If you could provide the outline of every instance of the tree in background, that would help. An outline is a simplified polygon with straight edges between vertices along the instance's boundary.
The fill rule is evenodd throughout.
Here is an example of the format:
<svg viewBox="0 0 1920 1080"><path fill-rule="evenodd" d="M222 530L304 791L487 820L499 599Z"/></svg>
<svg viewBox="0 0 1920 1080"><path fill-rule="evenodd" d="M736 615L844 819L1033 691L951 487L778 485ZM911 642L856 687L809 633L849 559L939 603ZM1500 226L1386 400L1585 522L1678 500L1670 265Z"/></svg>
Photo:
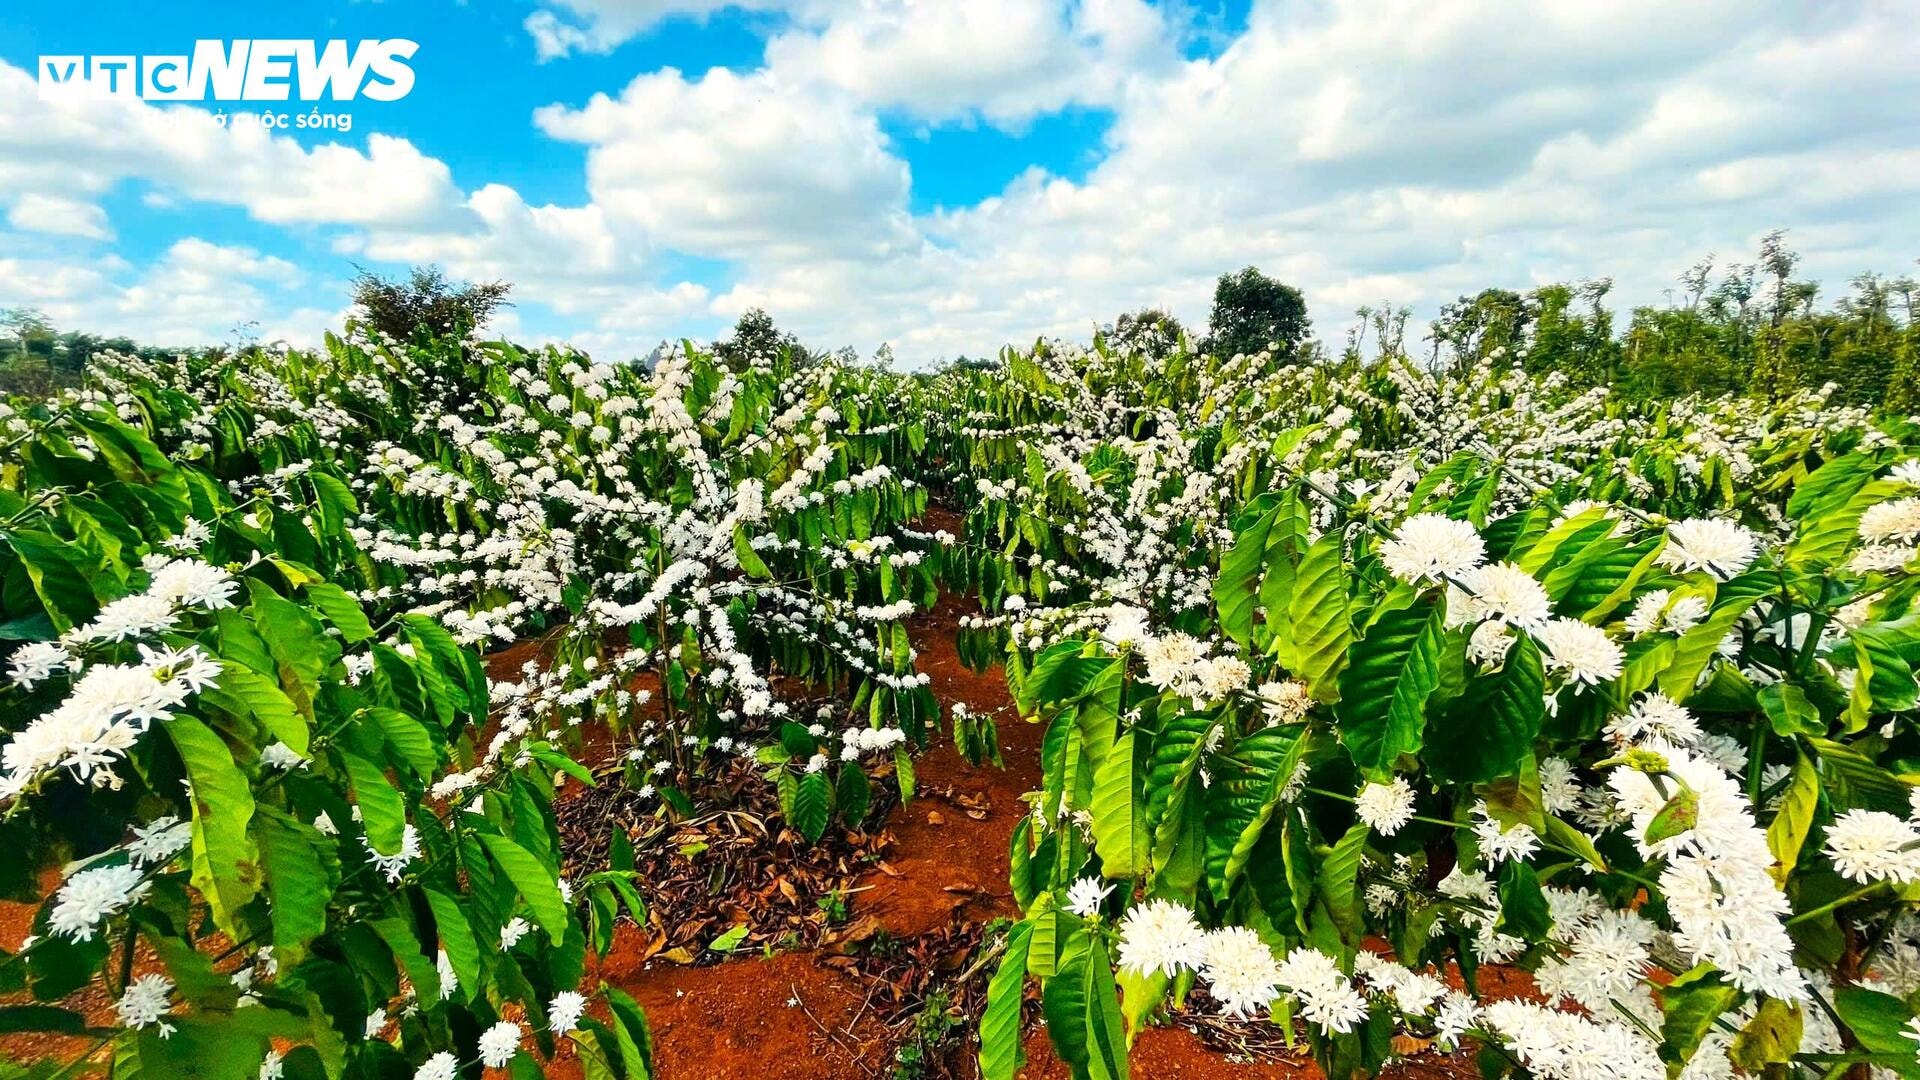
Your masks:
<svg viewBox="0 0 1920 1080"><path fill-rule="evenodd" d="M39 397L81 384L92 357L105 351L152 356L165 354L166 350L139 346L127 337L107 337L81 332L58 332L49 318L37 309L23 307L0 310L0 395L13 393Z"/></svg>
<svg viewBox="0 0 1920 1080"><path fill-rule="evenodd" d="M1355 311L1357 323L1348 330L1339 363L1347 370L1364 366L1368 333L1372 332L1376 354L1383 356L1404 356L1404 343L1407 325L1412 315L1412 307L1383 302L1378 308L1364 304Z"/></svg>
<svg viewBox="0 0 1920 1080"><path fill-rule="evenodd" d="M409 341L417 331L423 330L431 336L461 335L486 324L499 308L506 305L511 286L505 282L457 283L449 280L437 266L414 267L405 280L384 278L362 268L352 283L352 299L362 318L375 329L398 341Z"/></svg>
<svg viewBox="0 0 1920 1080"><path fill-rule="evenodd" d="M732 369L738 371L758 364L767 365L783 350L790 352L795 366L804 367L811 362L813 355L793 334L779 330L766 311L758 307L746 310L736 323L731 337L714 342L714 352Z"/></svg>
<svg viewBox="0 0 1920 1080"><path fill-rule="evenodd" d="M1152 357L1161 358L1172 354L1186 336L1187 330L1174 315L1159 308L1147 307L1135 312L1121 314L1104 336L1115 348L1140 352Z"/></svg>
<svg viewBox="0 0 1920 1080"><path fill-rule="evenodd" d="M1439 315L1430 326L1429 339L1433 344L1437 361L1443 351L1457 366L1472 366L1493 357L1513 355L1522 350L1532 317L1524 296L1511 290L1499 288L1488 288L1471 297L1465 296L1442 306Z"/></svg>
<svg viewBox="0 0 1920 1080"><path fill-rule="evenodd" d="M1573 284L1555 284L1534 290L1528 297L1529 316L1532 329L1526 352L1519 359L1530 373L1560 372L1577 383L1592 385L1614 382L1619 365L1620 345L1614 338L1612 313L1604 305L1604 299L1612 288L1612 279L1600 279Z"/></svg>
<svg viewBox="0 0 1920 1080"><path fill-rule="evenodd" d="M1256 268L1250 266L1237 273L1222 274L1217 283L1209 322L1210 333L1203 350L1223 357L1269 349L1282 356L1296 356L1310 329L1306 304L1300 291L1264 275Z"/></svg>

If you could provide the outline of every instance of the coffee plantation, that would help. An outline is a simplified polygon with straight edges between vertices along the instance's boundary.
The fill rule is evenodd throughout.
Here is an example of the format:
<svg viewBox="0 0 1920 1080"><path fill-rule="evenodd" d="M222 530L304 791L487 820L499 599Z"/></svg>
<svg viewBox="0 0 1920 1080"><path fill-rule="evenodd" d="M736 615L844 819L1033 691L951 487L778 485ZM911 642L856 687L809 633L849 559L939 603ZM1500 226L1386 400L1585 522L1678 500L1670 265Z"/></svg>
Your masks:
<svg viewBox="0 0 1920 1080"><path fill-rule="evenodd" d="M1043 342L990 364L906 374L786 348L720 355L685 341L638 365L455 335L399 341L351 324L317 351L95 356L83 386L0 410L0 830L8 895L38 905L29 941L0 957L0 1029L58 1035L68 1049L11 1066L13 1076L454 1077L493 1068L534 1077L563 1057L594 1078L656 1075L644 1010L596 971L620 919L646 920L650 886L617 831L605 866L568 880L553 808L569 785L625 783L666 818L696 813L730 763L752 762L805 842L869 820L878 781L912 799L915 752L949 736L975 761L1001 755L996 720L935 699L908 619L950 593L972 605L956 644L971 666L1002 666L1024 722L1042 726L1042 777L1008 855L1018 919L995 947L976 1048L982 1076L1016 1077L1036 1003L1054 1051L1076 1078L1124 1079L1137 1033L1184 1010L1270 1020L1332 1076L1374 1075L1408 1044L1470 1049L1485 1076L1920 1075L1920 583L1920 421L1808 391L1765 397L1633 399L1485 356L1436 368L1394 353L1365 364L1294 364L1269 352L1215 356L1180 341ZM1526 972L1536 994L1482 993L1491 969ZM531 639L540 658L512 670L483 655Z"/></svg>

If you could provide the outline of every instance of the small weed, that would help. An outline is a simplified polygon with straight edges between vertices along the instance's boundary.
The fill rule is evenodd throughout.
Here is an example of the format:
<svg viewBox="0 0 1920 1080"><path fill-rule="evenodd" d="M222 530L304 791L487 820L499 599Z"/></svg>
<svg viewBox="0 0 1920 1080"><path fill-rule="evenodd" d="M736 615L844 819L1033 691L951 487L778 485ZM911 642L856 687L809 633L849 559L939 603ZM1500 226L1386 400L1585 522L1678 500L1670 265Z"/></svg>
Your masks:
<svg viewBox="0 0 1920 1080"><path fill-rule="evenodd" d="M892 1074L893 1080L922 1080L938 1063L945 1045L964 1025L964 1021L952 1014L952 1004L949 992L943 989L930 992L921 1010L914 1018L911 1035L896 1053L896 1063Z"/></svg>

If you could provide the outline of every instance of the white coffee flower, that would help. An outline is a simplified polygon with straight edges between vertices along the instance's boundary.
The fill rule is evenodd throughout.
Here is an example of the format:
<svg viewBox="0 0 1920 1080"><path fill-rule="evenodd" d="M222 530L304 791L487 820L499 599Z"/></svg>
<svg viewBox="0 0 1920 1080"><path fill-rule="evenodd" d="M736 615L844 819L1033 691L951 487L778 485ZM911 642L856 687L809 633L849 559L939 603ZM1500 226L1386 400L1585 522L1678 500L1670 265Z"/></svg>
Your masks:
<svg viewBox="0 0 1920 1080"><path fill-rule="evenodd" d="M1397 776L1389 783L1368 783L1360 791L1356 799L1355 806L1357 816L1373 830L1384 836L1393 836L1414 817L1414 792L1404 777Z"/></svg>
<svg viewBox="0 0 1920 1080"><path fill-rule="evenodd" d="M501 1020L482 1032L478 1041L478 1051L483 1065L490 1068L501 1068L507 1066L518 1052L522 1036L522 1029L514 1022Z"/></svg>
<svg viewBox="0 0 1920 1080"><path fill-rule="evenodd" d="M1885 812L1852 809L1839 816L1827 829L1825 851L1839 875L1860 883L1888 880L1901 884L1908 884L1920 878L1920 834L1911 822Z"/></svg>
<svg viewBox="0 0 1920 1080"><path fill-rule="evenodd" d="M1209 990L1227 1015L1247 1017L1265 1009L1278 993L1280 968L1270 949L1251 928L1232 926L1207 932L1202 944L1200 975L1209 982Z"/></svg>
<svg viewBox="0 0 1920 1080"><path fill-rule="evenodd" d="M1083 918L1091 918L1099 915L1101 903L1113 890L1115 885L1093 877L1083 877L1075 881L1068 889L1063 907L1068 911Z"/></svg>
<svg viewBox="0 0 1920 1080"><path fill-rule="evenodd" d="M1739 524L1715 518L1694 518L1670 523L1667 529L1668 542L1656 560L1660 565L1683 572L1704 571L1719 580L1728 580L1745 570L1758 556L1759 543L1754 533Z"/></svg>
<svg viewBox="0 0 1920 1080"><path fill-rule="evenodd" d="M1399 580L1412 584L1436 583L1479 567L1485 560L1485 544L1471 523L1451 519L1439 514L1421 514L1409 518L1399 526L1394 538L1382 541L1378 550L1383 565Z"/></svg>
<svg viewBox="0 0 1920 1080"><path fill-rule="evenodd" d="M1119 928L1120 935L1119 962L1123 969L1142 975L1157 972L1171 977L1183 970L1197 970L1201 962L1204 934L1188 908L1172 900L1160 898L1136 906L1128 911Z"/></svg>
<svg viewBox="0 0 1920 1080"><path fill-rule="evenodd" d="M114 1007L122 1025L137 1029L160 1023L161 1018L171 1013L170 996L175 985L164 975L149 973L138 976L130 982Z"/></svg>

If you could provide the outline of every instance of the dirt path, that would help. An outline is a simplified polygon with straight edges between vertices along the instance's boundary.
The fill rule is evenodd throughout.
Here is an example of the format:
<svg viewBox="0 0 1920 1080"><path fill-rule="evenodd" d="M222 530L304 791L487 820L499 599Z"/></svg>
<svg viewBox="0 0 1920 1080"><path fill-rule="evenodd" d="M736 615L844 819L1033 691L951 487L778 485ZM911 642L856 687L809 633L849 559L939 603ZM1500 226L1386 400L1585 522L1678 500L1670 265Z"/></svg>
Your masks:
<svg viewBox="0 0 1920 1080"><path fill-rule="evenodd" d="M910 626L933 691L943 706L959 700L998 719L1006 768L969 766L946 737L916 762L917 797L892 811L882 827L894 836L889 856L863 879L852 910L855 920L869 917L895 938L907 939L955 924L1020 915L1007 883L1008 849L1013 827L1027 809L1020 797L1039 781L1039 730L1017 720L1000 672L972 673L960 663L953 638L958 619L970 606L949 596ZM635 966L621 956L641 941L637 928L624 927L600 974L636 997L646 1007L655 1038L658 1069L664 1080L715 1080L753 1077L771 1080L859 1080L892 1074L894 1048L904 1035L883 1024L869 1002L872 988L829 953L798 952L739 959L715 966L689 967L658 960Z"/></svg>

